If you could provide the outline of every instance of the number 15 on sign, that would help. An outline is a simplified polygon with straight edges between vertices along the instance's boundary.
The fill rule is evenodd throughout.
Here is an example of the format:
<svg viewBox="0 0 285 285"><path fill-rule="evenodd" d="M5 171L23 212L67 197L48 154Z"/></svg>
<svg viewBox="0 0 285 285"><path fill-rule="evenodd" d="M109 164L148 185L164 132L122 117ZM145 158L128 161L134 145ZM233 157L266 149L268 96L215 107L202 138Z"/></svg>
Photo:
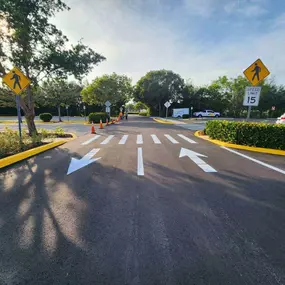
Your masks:
<svg viewBox="0 0 285 285"><path fill-rule="evenodd" d="M261 86L257 87L246 87L244 100L243 103L244 106L257 106L259 105L259 101L261 90Z"/></svg>

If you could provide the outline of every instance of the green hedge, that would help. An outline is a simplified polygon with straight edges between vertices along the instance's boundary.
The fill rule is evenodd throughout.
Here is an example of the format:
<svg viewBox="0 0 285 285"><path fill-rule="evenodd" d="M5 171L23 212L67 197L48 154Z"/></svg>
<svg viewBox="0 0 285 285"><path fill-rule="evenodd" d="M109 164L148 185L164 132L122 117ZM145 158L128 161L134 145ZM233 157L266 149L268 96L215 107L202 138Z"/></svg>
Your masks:
<svg viewBox="0 0 285 285"><path fill-rule="evenodd" d="M39 116L40 120L42 120L44 122L50 122L52 118L52 114L48 113L41 113Z"/></svg>
<svg viewBox="0 0 285 285"><path fill-rule="evenodd" d="M140 112L139 115L142 116L149 116L149 112L144 111L146 112Z"/></svg>
<svg viewBox="0 0 285 285"><path fill-rule="evenodd" d="M98 112L94 113L90 113L88 117L89 123L99 123L101 118L102 122L102 123L106 123L106 119L107 117L110 122L110 118L108 114L104 112Z"/></svg>
<svg viewBox="0 0 285 285"><path fill-rule="evenodd" d="M231 143L243 145L259 147L277 149L285 150L285 125L270 124L258 123L238 122L222 121L215 120L207 122L205 132L211 139L215 139Z"/></svg>
<svg viewBox="0 0 285 285"><path fill-rule="evenodd" d="M182 117L183 119L187 119L191 116L188 114L183 114Z"/></svg>

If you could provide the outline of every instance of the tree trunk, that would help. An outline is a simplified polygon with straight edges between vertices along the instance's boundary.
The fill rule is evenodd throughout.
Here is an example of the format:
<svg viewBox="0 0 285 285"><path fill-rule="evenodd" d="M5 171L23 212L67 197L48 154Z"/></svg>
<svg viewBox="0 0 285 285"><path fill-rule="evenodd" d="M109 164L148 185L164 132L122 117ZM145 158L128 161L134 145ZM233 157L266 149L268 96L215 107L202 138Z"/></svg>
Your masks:
<svg viewBox="0 0 285 285"><path fill-rule="evenodd" d="M59 122L62 122L61 115L60 105L59 107L58 105L58 112Z"/></svg>
<svg viewBox="0 0 285 285"><path fill-rule="evenodd" d="M38 134L37 131L34 121L35 116L32 112L28 113L25 112L25 118L27 123L29 134L29 136L32 136L34 134Z"/></svg>
<svg viewBox="0 0 285 285"><path fill-rule="evenodd" d="M32 101L30 85L27 89L28 95L28 103L27 105L22 96L20 96L20 103L22 110L23 108L25 118L27 123L29 135L31 136L34 134L38 134L34 121L35 115L34 105Z"/></svg>

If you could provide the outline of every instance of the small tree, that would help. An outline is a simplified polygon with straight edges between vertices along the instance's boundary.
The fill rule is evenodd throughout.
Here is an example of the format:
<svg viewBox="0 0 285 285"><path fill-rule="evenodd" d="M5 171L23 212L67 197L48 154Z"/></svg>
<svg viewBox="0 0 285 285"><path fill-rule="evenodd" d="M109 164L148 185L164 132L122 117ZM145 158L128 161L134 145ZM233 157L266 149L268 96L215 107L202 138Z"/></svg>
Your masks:
<svg viewBox="0 0 285 285"><path fill-rule="evenodd" d="M39 89L35 98L37 103L43 106L57 107L58 113L59 121L61 121L61 112L60 108L68 105L77 105L81 100L81 95L80 93L82 89L79 85L73 82L68 82L64 80L58 79L50 80L45 81Z"/></svg>
<svg viewBox="0 0 285 285"><path fill-rule="evenodd" d="M49 23L49 19L54 17L55 13L59 11L69 10L69 8L62 0L23 0L0 0L0 17L1 25L6 27L0 31L0 77L4 75L8 69L12 64L20 68L32 82L34 86L37 86L39 81L44 77L65 77L72 75L79 79L90 71L92 67L106 59L80 42L70 48L65 45L68 40L53 24ZM33 90L30 85L26 91L21 94L20 103L25 115L30 135L37 132L34 122L35 112L34 107Z"/></svg>

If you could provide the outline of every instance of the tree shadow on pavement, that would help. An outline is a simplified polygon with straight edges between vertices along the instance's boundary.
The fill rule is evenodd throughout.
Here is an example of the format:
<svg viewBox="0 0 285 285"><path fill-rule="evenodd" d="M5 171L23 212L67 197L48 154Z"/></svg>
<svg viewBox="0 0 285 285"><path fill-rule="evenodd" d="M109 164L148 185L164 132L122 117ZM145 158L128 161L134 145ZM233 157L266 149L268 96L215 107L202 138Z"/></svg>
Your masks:
<svg viewBox="0 0 285 285"><path fill-rule="evenodd" d="M285 261L283 246L284 227L276 228L278 223L284 225L284 211L281 206L284 196L284 184L280 181L269 179L247 181L242 175L220 174L215 181L208 182L200 177L153 163L150 167L156 169L155 175L147 173L145 177L138 177L135 172L100 164L92 164L66 177L66 173L70 155L65 148L53 149L53 161L49 157L49 152L2 171L0 183L0 284L251 284L276 284L277 277L282 284L284 280L284 270L281 266ZM246 190L249 182L253 191ZM270 190L274 184L274 192Z"/></svg>

